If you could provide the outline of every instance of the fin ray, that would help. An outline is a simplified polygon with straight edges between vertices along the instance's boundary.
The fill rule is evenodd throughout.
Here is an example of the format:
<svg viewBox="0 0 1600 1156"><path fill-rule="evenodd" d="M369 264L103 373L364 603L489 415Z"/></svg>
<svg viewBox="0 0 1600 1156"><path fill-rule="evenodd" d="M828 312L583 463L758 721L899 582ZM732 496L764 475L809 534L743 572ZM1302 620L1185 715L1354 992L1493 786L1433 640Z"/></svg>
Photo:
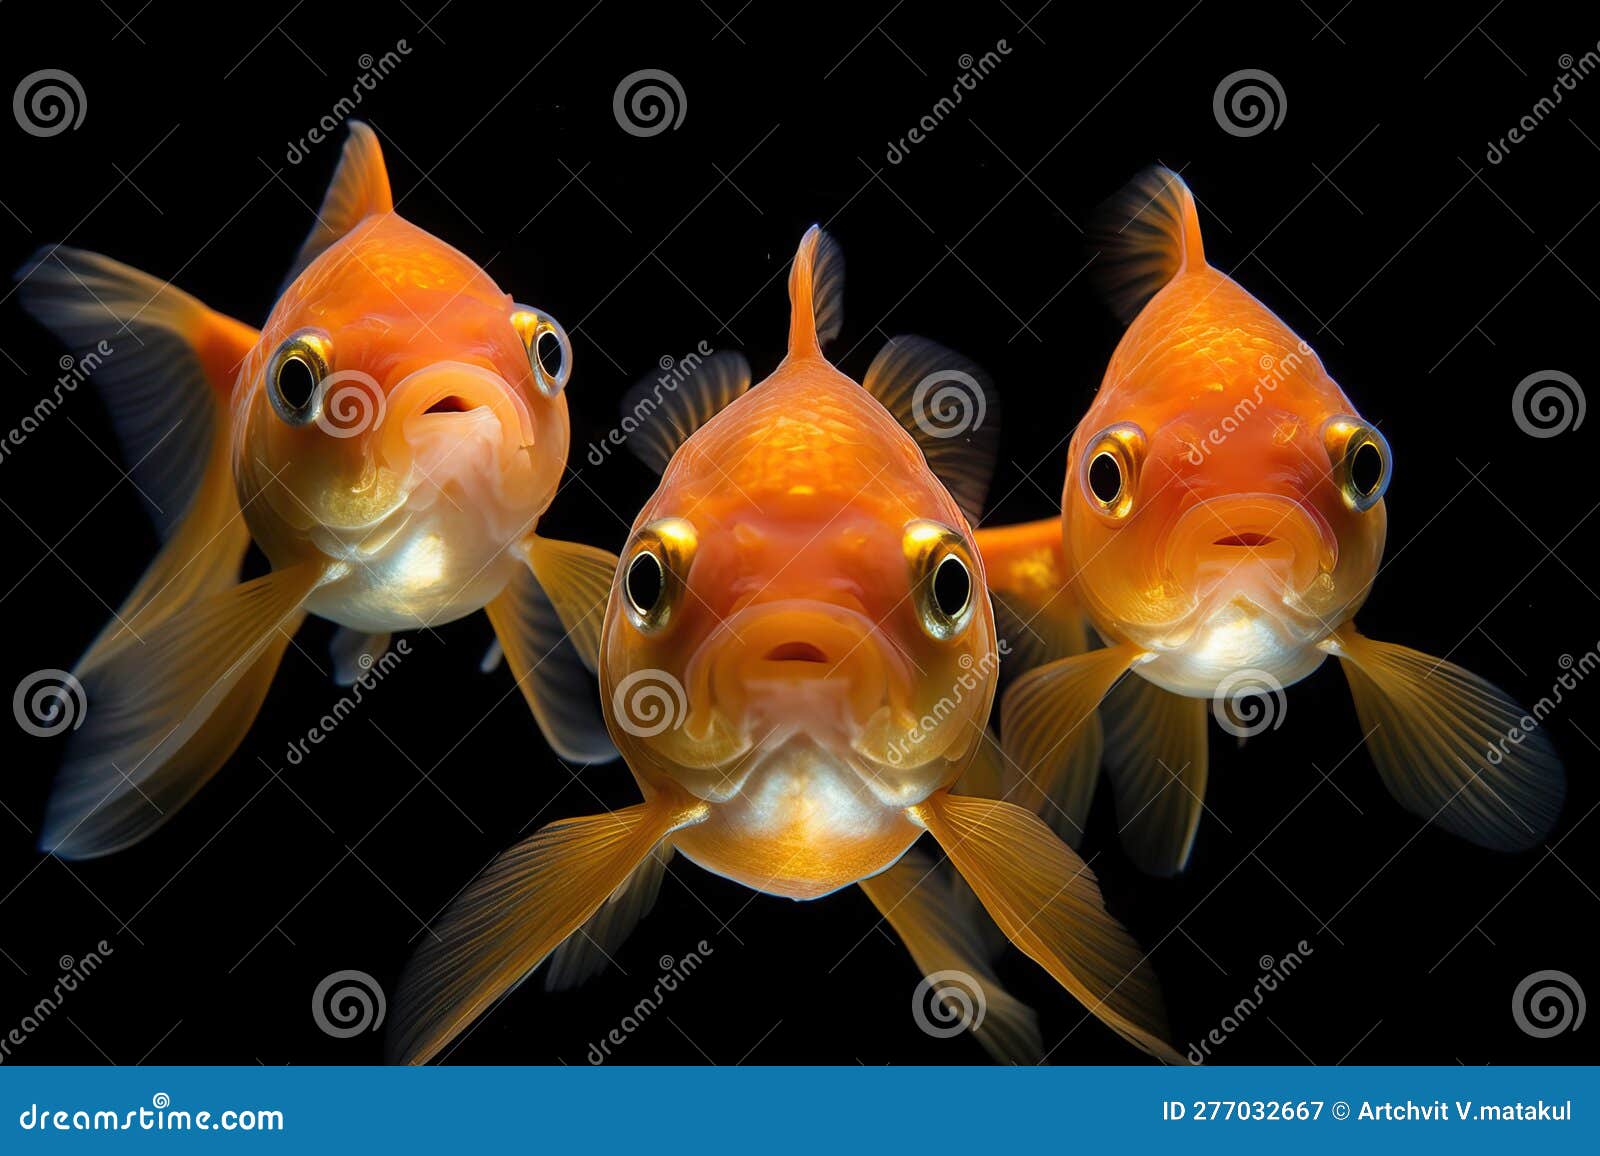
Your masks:
<svg viewBox="0 0 1600 1156"><path fill-rule="evenodd" d="M369 215L391 212L393 208L392 194L381 148L375 133L365 122L353 120L349 122L350 132L342 149L340 160L317 214L317 220L303 243L280 288L280 296L317 257L345 236Z"/></svg>
<svg viewBox="0 0 1600 1156"><path fill-rule="evenodd" d="M625 422L631 418L638 423L627 442L632 453L658 474L664 473L674 453L687 439L751 387L751 370L745 357L738 352L718 351L697 364L686 377L669 388L657 378L645 377L633 386L623 400L621 411Z"/></svg>
<svg viewBox="0 0 1600 1156"><path fill-rule="evenodd" d="M1123 679L1109 690L1102 704L1107 775L1113 787L1123 846L1135 863L1148 874L1168 877L1182 871L1187 863L1204 806L1208 769L1207 700L1176 695L1134 675Z"/></svg>
<svg viewBox="0 0 1600 1156"><path fill-rule="evenodd" d="M1094 276L1115 314L1126 323L1131 322L1155 294L1182 272L1206 266L1195 198L1181 177L1161 165L1140 172L1099 210L1091 236L1100 255Z"/></svg>

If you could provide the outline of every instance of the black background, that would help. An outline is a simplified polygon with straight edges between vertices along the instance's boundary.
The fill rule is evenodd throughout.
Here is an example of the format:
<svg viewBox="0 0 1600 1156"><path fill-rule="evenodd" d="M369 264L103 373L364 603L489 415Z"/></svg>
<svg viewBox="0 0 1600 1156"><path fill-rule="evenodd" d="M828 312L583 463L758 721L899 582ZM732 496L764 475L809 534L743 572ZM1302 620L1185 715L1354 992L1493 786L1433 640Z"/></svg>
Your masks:
<svg viewBox="0 0 1600 1156"><path fill-rule="evenodd" d="M1203 203L1208 255L1299 330L1396 451L1387 566L1361 619L1364 631L1450 657L1531 702L1597 637L1594 420L1551 440L1528 437L1511 421L1511 391L1530 372L1559 368L1595 386L1600 77L1587 79L1498 166L1484 154L1600 35L1580 6L1469 8L1409 19L1398 4L1302 4L1161 6L936 6L699 3L479 7L234 5L197 21L188 5L68 1L0 9L4 86L41 67L69 69L88 95L81 128L40 140L5 122L0 251L15 268L36 245L65 239L169 278L224 312L259 323L331 173L342 133L291 165L285 152L356 83L362 54L412 50L359 108L382 138L401 213L479 260L507 290L561 317L578 348L572 410L575 469L543 528L615 549L654 478L625 453L592 468L582 449L610 428L627 385L700 342L745 349L760 377L780 357L787 323L782 273L805 226L826 221L851 262L840 365L858 376L887 336L917 331L968 352L994 372L1007 408L991 523L1047 516L1060 496L1065 443L1120 332L1078 272L1089 257L1078 227L1135 170L1158 159L1182 171ZM225 770L155 839L115 859L65 864L31 847L58 746L12 730L0 750L0 1030L18 1022L54 982L56 962L109 940L115 954L9 1062L376 1062L380 1036L330 1039L311 1018L311 991L329 972L357 967L391 986L425 920L498 851L543 822L632 801L633 784L620 764L574 774L550 755L506 673L478 674L488 623L479 616L412 638L412 655L309 760L289 767L284 752L340 695L325 675L328 623L304 628L253 730ZM1481 851L1419 826L1385 794L1364 752L1341 674L1330 665L1289 692L1286 724L1241 748L1213 728L1211 789L1191 868L1176 882L1143 878L1120 856L1105 796L1086 843L1113 909L1154 952L1180 1048L1204 1036L1255 983L1259 961L1310 943L1306 965L1215 1053L1214 1063L1537 1062L1595 1059L1596 1026L1541 1041L1514 1026L1511 992L1532 971L1556 967L1600 994L1593 933L1600 907L1593 823L1600 686L1583 685L1549 724L1573 778L1565 815L1548 846L1513 857ZM475 1029L448 1062L575 1062L654 985L660 958L712 945L702 969L615 1053L619 1062L983 1062L971 1039L930 1040L909 1015L916 969L856 890L806 905L754 894L678 860L660 902L604 978L560 996L531 981ZM156 537L121 471L103 409L87 387L0 464L0 684L73 662L153 554ZM1138 1062L1139 1058L1014 952L1002 975L1041 1014L1052 1063ZM13 428L51 386L60 349L9 300L0 306L0 427ZM672 72L688 98L681 126L645 140L620 130L611 103L621 77L643 67ZM1272 72L1288 98L1282 125L1247 139L1224 133L1212 111L1218 81L1243 67ZM885 151L950 91L963 65L1004 39L1011 54L899 165Z"/></svg>

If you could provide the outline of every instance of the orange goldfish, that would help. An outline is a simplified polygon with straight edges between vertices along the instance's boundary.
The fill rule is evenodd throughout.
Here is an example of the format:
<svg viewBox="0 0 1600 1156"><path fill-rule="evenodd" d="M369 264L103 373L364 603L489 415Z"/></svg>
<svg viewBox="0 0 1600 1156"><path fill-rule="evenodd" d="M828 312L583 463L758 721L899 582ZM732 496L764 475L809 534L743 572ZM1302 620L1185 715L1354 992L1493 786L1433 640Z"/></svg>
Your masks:
<svg viewBox="0 0 1600 1156"><path fill-rule="evenodd" d="M571 956L613 949L647 907L672 852L760 892L806 901L858 883L928 974L955 968L982 979L990 993L978 1040L1003 1059L1039 1059L1039 1034L1031 1012L996 986L976 924L977 900L1007 937L1130 1042L1171 1061L1156 982L1136 943L1107 912L1088 867L1027 809L1000 800L998 754L985 733L1000 652L971 527L992 471L993 424L958 439L928 413L929 382L968 382L977 413L989 406L977 368L922 338L893 339L858 384L832 367L821 348L841 328L843 264L837 245L815 227L804 237L791 270L788 356L757 388L742 355L716 354L670 394L640 386L624 410L653 414L631 444L663 477L636 519L623 557L607 587L599 674L606 720L645 801L612 813L556 822L506 852L452 904L401 978L389 1042L394 1056L424 1063L553 952L554 987L588 970ZM928 831L961 878L946 874L911 846Z"/></svg>
<svg viewBox="0 0 1600 1156"><path fill-rule="evenodd" d="M1501 691L1452 663L1360 634L1353 623L1381 567L1392 454L1383 433L1361 416L1309 346L1235 281L1206 262L1194 199L1179 176L1159 168L1140 176L1112 203L1105 252L1110 298L1128 325L1092 405L1071 439L1060 518L978 535L996 596L1046 632L1045 662L1010 686L1002 704L1002 741L1043 797L1032 800L1075 835L1089 806L1103 750L1129 855L1150 873L1173 874L1185 866L1200 818L1207 775L1207 699L1226 728L1241 737L1276 724L1284 690L1334 655L1343 666L1372 758L1385 785L1406 809L1478 845L1511 851L1532 846L1552 829L1564 798L1565 772L1543 729L1507 745L1525 712ZM1107 646L1084 652L1078 614L1085 613Z"/></svg>
<svg viewBox="0 0 1600 1156"><path fill-rule="evenodd" d="M557 751L589 762L615 756L597 708L586 718L573 691L596 665L597 625L586 629L570 576L589 566L609 575L615 556L533 533L559 485L570 440L565 396L572 351L559 325L539 310L514 304L472 260L396 214L377 137L354 121L337 172L275 307L260 330L215 312L176 287L94 253L48 246L19 274L24 307L73 347L111 349L97 375L135 483L156 509L164 545L144 576L75 668L89 703L83 724L72 735L46 813L40 847L71 858L109 854L148 836L196 792L237 747L257 714L287 645L307 613L341 624L334 653L347 683L386 646L389 631L441 624L485 607L539 722ZM270 574L240 584L240 564L252 537L272 563Z"/></svg>

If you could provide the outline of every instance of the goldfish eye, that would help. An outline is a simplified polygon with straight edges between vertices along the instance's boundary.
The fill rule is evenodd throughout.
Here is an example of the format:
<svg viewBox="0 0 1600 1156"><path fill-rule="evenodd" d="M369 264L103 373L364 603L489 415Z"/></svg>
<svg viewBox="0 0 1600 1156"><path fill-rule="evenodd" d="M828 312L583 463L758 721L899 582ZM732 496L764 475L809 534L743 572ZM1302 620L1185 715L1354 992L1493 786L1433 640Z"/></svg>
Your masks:
<svg viewBox="0 0 1600 1156"><path fill-rule="evenodd" d="M1377 429L1349 415L1337 415L1324 424L1324 441L1333 465L1333 476L1347 505L1358 512L1368 511L1381 500L1389 484L1391 473L1391 455L1387 442Z"/></svg>
<svg viewBox="0 0 1600 1156"><path fill-rule="evenodd" d="M621 591L629 621L642 633L657 633L668 626L687 589L687 578L697 544L697 536L692 524L682 518L664 518L651 522L641 529L622 574Z"/></svg>
<svg viewBox="0 0 1600 1156"><path fill-rule="evenodd" d="M961 635L973 619L975 606L974 584L965 541L957 531L940 523L927 520L916 520L908 523L904 533L903 546L910 570L913 598L920 625L929 636L940 641L949 641Z"/></svg>
<svg viewBox="0 0 1600 1156"><path fill-rule="evenodd" d="M1087 449L1080 460L1079 486L1088 504L1103 520L1119 523L1132 512L1139 469L1143 459L1146 441L1142 429L1133 423L1123 422L1108 427L1089 441Z"/></svg>
<svg viewBox="0 0 1600 1156"><path fill-rule="evenodd" d="M331 371L332 343L327 334L316 329L303 329L289 336L274 353L267 366L265 377L268 400L277 414L287 425L306 426L316 419L321 403L319 387Z"/></svg>
<svg viewBox="0 0 1600 1156"><path fill-rule="evenodd" d="M570 377L573 356L570 339L557 321L539 309L518 305L510 320L525 348L536 385L545 396L552 398L562 393Z"/></svg>

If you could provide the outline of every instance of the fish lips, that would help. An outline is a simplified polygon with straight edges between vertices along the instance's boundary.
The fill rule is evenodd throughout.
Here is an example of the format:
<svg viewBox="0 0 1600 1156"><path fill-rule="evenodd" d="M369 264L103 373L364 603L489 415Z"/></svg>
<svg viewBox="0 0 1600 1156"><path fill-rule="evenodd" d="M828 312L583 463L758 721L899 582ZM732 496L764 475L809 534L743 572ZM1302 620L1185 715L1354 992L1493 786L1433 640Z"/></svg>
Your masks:
<svg viewBox="0 0 1600 1156"><path fill-rule="evenodd" d="M1294 602L1322 576L1333 572L1339 557L1338 539L1325 517L1311 505L1295 498L1271 493L1242 493L1206 498L1190 506L1171 525L1159 550L1171 580L1200 604L1240 594L1262 598L1271 603Z"/></svg>
<svg viewBox="0 0 1600 1156"><path fill-rule="evenodd" d="M463 439L494 443L501 459L509 462L533 447L536 429L530 412L516 389L501 375L485 367L458 361L441 361L409 373L389 391L382 419L377 423L378 451L392 467L407 465L433 445Z"/></svg>

